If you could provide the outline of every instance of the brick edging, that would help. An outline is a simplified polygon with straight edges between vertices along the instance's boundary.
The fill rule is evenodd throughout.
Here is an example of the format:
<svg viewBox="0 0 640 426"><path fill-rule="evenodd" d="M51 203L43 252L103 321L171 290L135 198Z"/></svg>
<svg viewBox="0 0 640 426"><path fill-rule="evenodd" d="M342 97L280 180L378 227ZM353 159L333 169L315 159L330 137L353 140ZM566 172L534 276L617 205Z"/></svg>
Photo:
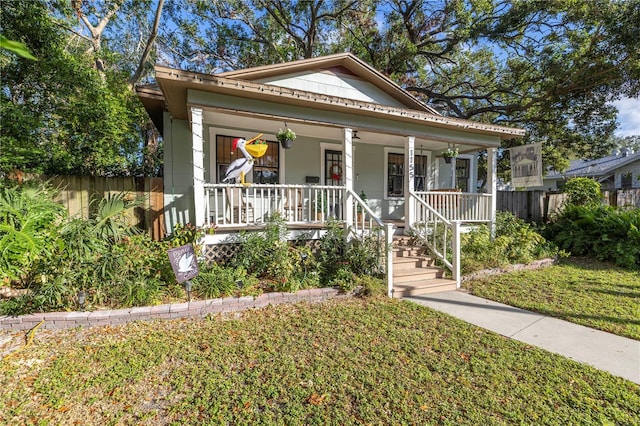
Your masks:
<svg viewBox="0 0 640 426"><path fill-rule="evenodd" d="M333 288L304 289L294 293L285 293L281 292L267 293L257 296L229 297L189 302L111 310L74 312L60 312L38 313L19 316L0 316L0 330L28 330L34 327L44 320L40 328L45 329L62 329L78 327L86 327L123 324L135 321L152 319L203 318L211 314L234 312L286 303L292 303L304 301L313 302L323 301L340 297L348 297Z"/></svg>

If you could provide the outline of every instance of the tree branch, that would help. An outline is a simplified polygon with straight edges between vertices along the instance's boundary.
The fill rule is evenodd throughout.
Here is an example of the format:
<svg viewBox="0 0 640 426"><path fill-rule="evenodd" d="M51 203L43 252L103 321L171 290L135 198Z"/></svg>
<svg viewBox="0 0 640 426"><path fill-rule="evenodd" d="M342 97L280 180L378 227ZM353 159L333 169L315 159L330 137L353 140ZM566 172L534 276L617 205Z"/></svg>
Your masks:
<svg viewBox="0 0 640 426"><path fill-rule="evenodd" d="M144 66L147 61L156 38L164 3L164 0L159 0L159 2L156 11L154 22L148 39L143 53L140 59L136 70L129 80L129 85L133 86L134 84L138 82L141 77L144 67Z"/></svg>

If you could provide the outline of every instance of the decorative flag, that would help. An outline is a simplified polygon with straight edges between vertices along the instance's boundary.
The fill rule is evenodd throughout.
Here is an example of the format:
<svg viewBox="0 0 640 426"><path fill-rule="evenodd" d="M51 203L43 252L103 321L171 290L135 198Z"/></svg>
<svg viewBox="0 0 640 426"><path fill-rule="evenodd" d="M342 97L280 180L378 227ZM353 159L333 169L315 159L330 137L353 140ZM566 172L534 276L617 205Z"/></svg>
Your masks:
<svg viewBox="0 0 640 426"><path fill-rule="evenodd" d="M511 182L513 187L524 187L543 186L542 173L542 143L537 143L510 148L511 172Z"/></svg>

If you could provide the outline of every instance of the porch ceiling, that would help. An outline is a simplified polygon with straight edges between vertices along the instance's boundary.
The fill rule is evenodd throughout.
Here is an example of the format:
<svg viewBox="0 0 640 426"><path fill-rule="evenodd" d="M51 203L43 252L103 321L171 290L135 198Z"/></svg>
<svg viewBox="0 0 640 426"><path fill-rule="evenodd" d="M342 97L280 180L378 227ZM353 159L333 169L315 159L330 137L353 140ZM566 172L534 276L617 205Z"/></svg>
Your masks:
<svg viewBox="0 0 640 426"><path fill-rule="evenodd" d="M203 114L204 123L220 129L236 130L239 136L251 137L260 133L264 133L264 138L274 140L276 131L285 126L285 120L289 127L293 128L297 136L321 140L321 141L341 143L343 136L343 128L346 126L327 123L313 123L287 118L262 117L236 112L227 112L214 109L204 109ZM370 144L394 147L404 147L406 135L401 133L382 132L378 130L355 126L351 126L352 130L357 131L358 139L353 140L354 145L363 144ZM446 150L453 142L461 153L468 151L477 151L482 144L475 143L464 143L458 139L457 140L433 137L416 137L415 142L416 149L432 150L436 152Z"/></svg>

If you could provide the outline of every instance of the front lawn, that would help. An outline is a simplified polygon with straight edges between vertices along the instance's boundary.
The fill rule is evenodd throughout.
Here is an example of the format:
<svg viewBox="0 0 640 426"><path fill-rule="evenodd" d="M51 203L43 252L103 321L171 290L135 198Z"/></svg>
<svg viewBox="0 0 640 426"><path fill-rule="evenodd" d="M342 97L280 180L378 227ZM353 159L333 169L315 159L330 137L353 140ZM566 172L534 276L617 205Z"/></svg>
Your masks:
<svg viewBox="0 0 640 426"><path fill-rule="evenodd" d="M551 267L537 270L512 272L498 276L490 276L466 283L465 287L474 295L572 322L635 339L640 341L640 272L627 270L591 259L571 258Z"/></svg>
<svg viewBox="0 0 640 426"><path fill-rule="evenodd" d="M38 332L34 345L0 363L0 423L5 424L200 424L422 424L634 424L640 416L640 386L579 363L480 329L413 303L387 299L368 298L274 307L204 320L138 322L122 326L55 332Z"/></svg>

